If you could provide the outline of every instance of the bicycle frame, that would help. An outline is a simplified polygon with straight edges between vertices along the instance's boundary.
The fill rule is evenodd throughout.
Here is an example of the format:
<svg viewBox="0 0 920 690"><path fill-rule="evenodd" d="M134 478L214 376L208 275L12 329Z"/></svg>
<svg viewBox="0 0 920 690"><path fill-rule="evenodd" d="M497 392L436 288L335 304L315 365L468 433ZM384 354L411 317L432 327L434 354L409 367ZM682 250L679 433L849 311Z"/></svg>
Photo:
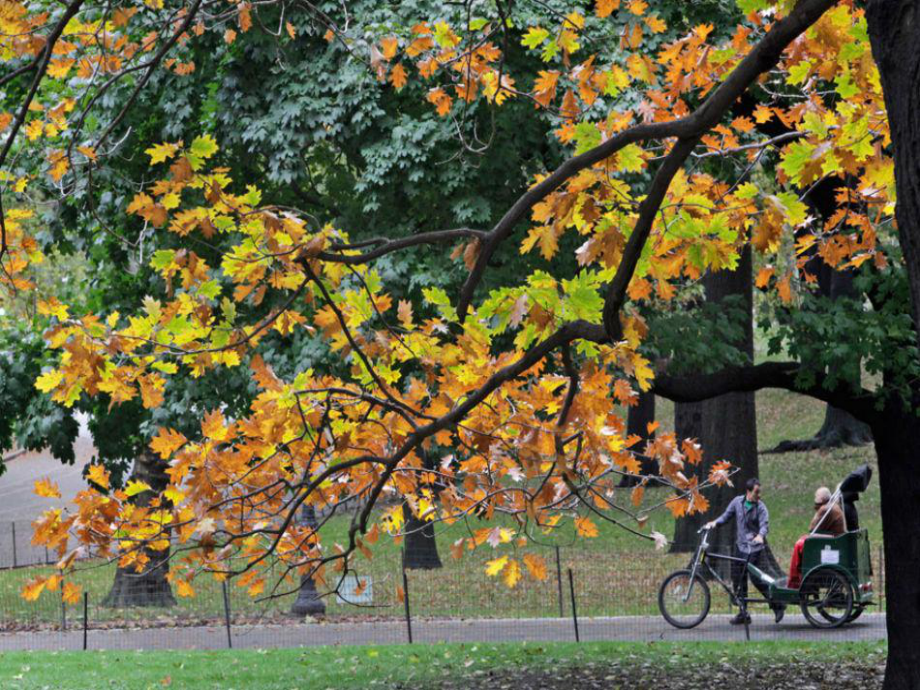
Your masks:
<svg viewBox="0 0 920 690"><path fill-rule="evenodd" d="M714 553L709 553L709 536L710 530L704 528L701 532L703 536L695 552L691 569L690 582L687 592L684 596L683 601L689 600L694 584L696 575L704 568L709 577L719 583L729 596L732 603L746 612L748 603L771 603L769 600L749 597L741 597L733 582L730 587L709 564L706 558L741 563L746 570L750 562L750 555L744 558Z"/></svg>

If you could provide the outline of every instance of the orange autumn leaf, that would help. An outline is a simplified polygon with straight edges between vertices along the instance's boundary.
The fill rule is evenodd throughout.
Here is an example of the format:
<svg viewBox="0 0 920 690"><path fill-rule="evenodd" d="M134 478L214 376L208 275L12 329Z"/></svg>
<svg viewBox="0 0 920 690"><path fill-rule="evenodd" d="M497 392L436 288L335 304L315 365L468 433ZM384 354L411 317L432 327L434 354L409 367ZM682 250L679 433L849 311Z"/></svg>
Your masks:
<svg viewBox="0 0 920 690"><path fill-rule="evenodd" d="M60 498L61 494L58 485L48 478L44 478L35 481L33 491L37 496L49 498Z"/></svg>
<svg viewBox="0 0 920 690"><path fill-rule="evenodd" d="M187 438L179 432L172 429L161 427L156 436L150 441L150 448L163 459L167 459L177 450L187 442Z"/></svg>

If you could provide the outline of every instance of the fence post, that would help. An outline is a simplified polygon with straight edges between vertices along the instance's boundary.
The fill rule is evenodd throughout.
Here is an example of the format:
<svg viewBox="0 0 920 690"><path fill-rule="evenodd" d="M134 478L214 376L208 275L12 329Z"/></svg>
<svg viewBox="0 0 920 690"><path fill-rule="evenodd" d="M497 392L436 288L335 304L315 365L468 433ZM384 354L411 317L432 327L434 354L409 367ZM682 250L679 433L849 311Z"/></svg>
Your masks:
<svg viewBox="0 0 920 690"><path fill-rule="evenodd" d="M577 613L573 573L571 568L568 569L568 577L570 586L570 590L572 610L575 633L576 642L580 642L580 638Z"/></svg>
<svg viewBox="0 0 920 690"><path fill-rule="evenodd" d="M88 647L87 642L88 620L88 592L84 591L83 602L83 651L87 650Z"/></svg>
<svg viewBox="0 0 920 690"><path fill-rule="evenodd" d="M18 565L17 554L16 538L15 521L11 521L12 550L13 562L13 566L15 569Z"/></svg>
<svg viewBox="0 0 920 690"><path fill-rule="evenodd" d="M47 546L45 548L44 546L45 554L45 564L50 566L51 562L50 557Z"/></svg>
<svg viewBox="0 0 920 690"><path fill-rule="evenodd" d="M411 622L410 603L410 596L409 592L408 579L405 566L405 552L403 549L402 560L402 575L403 585L404 603L405 617L407 628L408 640L409 644L413 644L413 638Z"/></svg>
<svg viewBox="0 0 920 690"><path fill-rule="evenodd" d="M228 588L226 578L222 582L222 589L224 608L225 624L227 637L228 649L233 647L232 643L231 626L229 597Z"/></svg>
<svg viewBox="0 0 920 690"><path fill-rule="evenodd" d="M67 628L66 609L66 603L64 597L63 587L61 587L61 617L62 631L66 632Z"/></svg>
<svg viewBox="0 0 920 690"><path fill-rule="evenodd" d="M559 615L560 619L564 617L564 607L563 588L561 574L561 567L560 548L557 544L555 547L555 552L557 576L558 599Z"/></svg>

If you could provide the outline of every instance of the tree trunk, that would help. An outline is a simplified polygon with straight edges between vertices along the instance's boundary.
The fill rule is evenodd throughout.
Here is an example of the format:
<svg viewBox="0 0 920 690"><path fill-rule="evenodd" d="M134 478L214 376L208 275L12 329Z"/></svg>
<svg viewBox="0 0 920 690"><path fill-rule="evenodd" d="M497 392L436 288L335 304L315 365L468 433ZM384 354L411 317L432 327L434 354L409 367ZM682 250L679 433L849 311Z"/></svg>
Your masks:
<svg viewBox="0 0 920 690"><path fill-rule="evenodd" d="M297 597L290 610L291 614L296 616L317 615L324 615L326 611L325 602L319 597L313 577L305 574L301 578L300 588ZM302 524L312 530L316 530L317 524L314 506L304 504L301 513Z"/></svg>
<svg viewBox="0 0 920 690"><path fill-rule="evenodd" d="M420 520L413 512L408 505L404 504L403 508L405 520L404 569L438 569L443 567L438 553L433 523Z"/></svg>
<svg viewBox="0 0 920 690"><path fill-rule="evenodd" d="M757 438L755 394L746 392L721 395L701 403L701 432L699 436L703 451L703 459L695 473L702 483L709 474L711 467L719 461L727 460L740 470L733 477L734 488L727 486L709 488L704 493L710 503L710 509L704 514L697 513L680 519L675 531L680 533L682 542L690 542L690 546L696 542L696 533L704 523L720 515L749 478L756 477L758 472ZM704 278L707 300L716 304L728 298L740 299L745 316L740 340L735 345L753 361L753 301L751 249L749 245L742 251L737 270L714 272ZM727 525L716 530L710 540L715 552L731 553L735 532Z"/></svg>
<svg viewBox="0 0 920 690"><path fill-rule="evenodd" d="M627 436L639 436L642 440L632 448L636 453L641 454L641 465L640 474L644 476L654 476L658 474L657 461L645 455L646 443L654 437L654 431L650 434L648 430L648 425L655 421L656 398L653 392L640 392L638 396L638 403L628 409L627 422ZM618 486L623 487L630 487L635 486L641 481L639 477L623 475Z"/></svg>
<svg viewBox="0 0 920 690"><path fill-rule="evenodd" d="M162 551L145 549L144 552L150 560L145 570L138 574L133 567L125 568L117 568L112 588L103 601L103 606L114 607L166 607L176 605L168 580L170 548ZM153 490L139 493L135 498L136 506L147 506L154 496L164 490L168 483L168 477L165 471L169 464L151 451L145 451L135 461L132 478L147 483Z"/></svg>
<svg viewBox="0 0 920 690"><path fill-rule="evenodd" d="M702 410L703 406L701 402L693 402L689 403L674 403L674 427L677 440L682 443L684 439L695 439L699 440L702 436ZM700 527L693 528L695 520L689 518L675 520L675 529L670 551L676 553L694 552L698 538L696 532Z"/></svg>
<svg viewBox="0 0 920 690"><path fill-rule="evenodd" d="M888 658L883 690L920 690L920 469L920 426L913 414L889 414L880 417L872 429L878 459L884 545L886 614L888 637Z"/></svg>

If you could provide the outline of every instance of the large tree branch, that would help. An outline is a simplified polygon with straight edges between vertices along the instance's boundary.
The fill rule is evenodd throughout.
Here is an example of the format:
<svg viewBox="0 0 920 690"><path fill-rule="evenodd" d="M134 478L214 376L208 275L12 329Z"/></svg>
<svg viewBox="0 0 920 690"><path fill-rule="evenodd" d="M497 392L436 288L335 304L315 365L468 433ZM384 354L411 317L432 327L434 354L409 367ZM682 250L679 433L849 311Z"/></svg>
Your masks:
<svg viewBox="0 0 920 690"><path fill-rule="evenodd" d="M553 172L519 198L489 233L477 260L461 290L457 307L460 320L464 320L477 287L493 254L533 206L581 171L611 156L629 144L664 138L677 138L681 140L662 165L656 179L664 183L664 192L678 167L672 164L678 160L682 163L700 137L718 123L732 105L759 77L777 64L784 49L827 11L838 0L800 0L791 13L776 23L727 78L711 93L700 107L689 116L671 121L639 125L621 132L591 150L569 159ZM627 286L635 265L623 269L613 293L608 293L608 301L615 302L624 278ZM656 204L647 200L640 212L640 222L646 216L653 219L661 203L660 198ZM645 237L635 240L641 250Z"/></svg>
<svg viewBox="0 0 920 690"><path fill-rule="evenodd" d="M801 377L803 369L801 364L794 362L766 362L761 364L741 367L730 367L714 373L679 376L660 374L653 381L652 392L675 402L698 402L728 393L739 392L751 392L767 388L779 388L816 398L848 412L858 419L871 425L881 413L876 407L879 399L876 393L862 388L855 390L843 384L832 388L826 386L827 378L823 373L808 371L810 384L803 384Z"/></svg>

